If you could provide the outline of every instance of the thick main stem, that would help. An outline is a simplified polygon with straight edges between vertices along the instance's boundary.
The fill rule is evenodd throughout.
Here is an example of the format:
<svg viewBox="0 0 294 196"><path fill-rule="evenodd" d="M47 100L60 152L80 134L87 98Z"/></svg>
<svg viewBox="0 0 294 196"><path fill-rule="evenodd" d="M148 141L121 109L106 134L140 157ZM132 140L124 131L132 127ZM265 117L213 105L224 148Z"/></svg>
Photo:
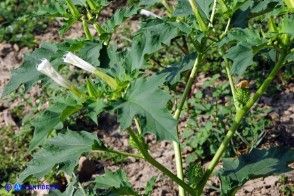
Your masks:
<svg viewBox="0 0 294 196"><path fill-rule="evenodd" d="M173 117L177 120L179 120L180 115L187 96L190 90L198 68L202 58L201 54L198 54L193 67L190 74L188 81L183 94L179 105ZM184 179L183 175L182 160L180 145L179 143L174 141L173 144L175 156L176 164L177 176L182 180ZM184 196L185 194L185 193L184 189L180 186L179 187L179 194L180 196Z"/></svg>
<svg viewBox="0 0 294 196"><path fill-rule="evenodd" d="M131 128L128 128L128 131L130 135L134 140L134 141L137 145L140 151L144 157L146 161L147 161L152 165L158 169L182 187L192 195L195 195L195 191L187 184L182 180L180 179L165 167L155 160L148 152L145 148L144 146L139 140L136 135Z"/></svg>
<svg viewBox="0 0 294 196"><path fill-rule="evenodd" d="M259 98L260 98L276 75L282 66L286 58L287 54L284 50L279 59L279 60L271 72L257 91L252 98L248 101L244 107L237 111L233 124L224 139L213 158L206 170L202 179L197 187L197 195L201 195L202 192L206 183L223 154L240 123L244 116L247 112Z"/></svg>

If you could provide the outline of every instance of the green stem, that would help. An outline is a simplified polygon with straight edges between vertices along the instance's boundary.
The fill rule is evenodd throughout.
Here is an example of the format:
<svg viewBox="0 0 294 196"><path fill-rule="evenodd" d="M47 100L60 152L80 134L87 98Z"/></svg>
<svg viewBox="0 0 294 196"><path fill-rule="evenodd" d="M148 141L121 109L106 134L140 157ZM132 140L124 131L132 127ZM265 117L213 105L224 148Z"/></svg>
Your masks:
<svg viewBox="0 0 294 196"><path fill-rule="evenodd" d="M113 150L108 148L100 150L94 150L92 151L93 153L98 152L107 152L121 155L135 158L143 159L145 158L141 156L141 155L129 153L120 151Z"/></svg>
<svg viewBox="0 0 294 196"><path fill-rule="evenodd" d="M94 74L100 78L104 81L114 90L116 90L118 88L118 84L115 79L103 72L99 70L96 70Z"/></svg>
<svg viewBox="0 0 294 196"><path fill-rule="evenodd" d="M215 2L218 0L214 0L213 4L212 13L210 19L210 21L209 26L212 27L213 26L213 22L215 14L216 6L217 3Z"/></svg>
<svg viewBox="0 0 294 196"><path fill-rule="evenodd" d="M78 180L75 174L73 172L73 175L76 181L77 181L80 188L84 196L86 196L86 193L80 182Z"/></svg>
<svg viewBox="0 0 294 196"><path fill-rule="evenodd" d="M66 0L66 2L69 8L71 13L75 18L79 18L80 14L78 10L71 0Z"/></svg>
<svg viewBox="0 0 294 196"><path fill-rule="evenodd" d="M186 98L190 90L198 68L202 58L202 54L198 53L194 65L192 69L186 86L179 105L173 117L177 120L179 119L182 109L186 100ZM174 151L175 155L176 165L177 174L178 178L182 180L184 179L183 174L182 159L180 145L179 143L174 141L173 144ZM179 194L180 196L184 196L185 194L185 192L183 188L179 186Z"/></svg>
<svg viewBox="0 0 294 196"><path fill-rule="evenodd" d="M231 20L231 18L229 18L227 22L227 24L224 32L220 35L220 39L222 39L227 33L228 32Z"/></svg>
<svg viewBox="0 0 294 196"><path fill-rule="evenodd" d="M127 129L130 135L134 140L134 141L137 145L140 151L144 157L146 161L147 161L152 165L158 169L182 187L186 190L192 195L195 195L195 191L187 184L182 180L180 179L165 167L155 160L148 152L145 148L143 144L141 143L137 137L137 136L131 128L129 128Z"/></svg>
<svg viewBox="0 0 294 196"><path fill-rule="evenodd" d="M86 21L84 17L82 19L82 24L86 37L88 40L92 40L93 38L93 36L91 34Z"/></svg>
<svg viewBox="0 0 294 196"><path fill-rule="evenodd" d="M92 3L92 0L86 0L87 3L91 10L95 12L97 11L97 9L93 1Z"/></svg>
<svg viewBox="0 0 294 196"><path fill-rule="evenodd" d="M195 0L189 0L189 2L191 6L193 12L196 18L199 25L200 30L202 31L206 31L208 30L207 26L203 20L201 16L196 3L195 4Z"/></svg>
<svg viewBox="0 0 294 196"><path fill-rule="evenodd" d="M230 73L229 62L227 58L226 59L224 49L225 48L221 47L221 55L223 56L224 60L226 73L229 80L229 82L231 90L233 97L233 99L234 105L237 111L240 109L239 106L238 102L236 98L236 94L234 82L233 83L232 77Z"/></svg>
<svg viewBox="0 0 294 196"><path fill-rule="evenodd" d="M75 95L80 101L80 102L84 103L86 100L88 96L73 85L71 85L69 89L73 95Z"/></svg>
<svg viewBox="0 0 294 196"><path fill-rule="evenodd" d="M200 44L197 40L195 41L191 35L192 34L189 34L189 38L192 43L197 51L198 51L202 50L200 48Z"/></svg>
<svg viewBox="0 0 294 196"><path fill-rule="evenodd" d="M287 55L287 51L283 51L277 63L271 72L257 91L252 98L248 101L244 107L237 111L234 121L230 129L224 139L213 158L206 170L202 179L197 187L197 195L201 194L207 181L212 173L215 167L218 163L229 143L244 116L247 112L262 95L268 87L271 82L274 78L283 65Z"/></svg>
<svg viewBox="0 0 294 196"><path fill-rule="evenodd" d="M181 101L174 115L174 118L178 120L182 109L189 91L193 83L194 78L196 74L196 72L199 66L202 59L202 54L200 53L198 53L194 64L192 69L186 86L184 90L184 92L182 96Z"/></svg>
<svg viewBox="0 0 294 196"><path fill-rule="evenodd" d="M167 0L160 0L160 1L167 10L168 12L168 16L172 16L171 15L173 12L173 8L168 5L166 1Z"/></svg>
<svg viewBox="0 0 294 196"><path fill-rule="evenodd" d="M142 130L140 125L139 122L138 118L136 117L135 116L134 120L139 134L141 135L142 134Z"/></svg>

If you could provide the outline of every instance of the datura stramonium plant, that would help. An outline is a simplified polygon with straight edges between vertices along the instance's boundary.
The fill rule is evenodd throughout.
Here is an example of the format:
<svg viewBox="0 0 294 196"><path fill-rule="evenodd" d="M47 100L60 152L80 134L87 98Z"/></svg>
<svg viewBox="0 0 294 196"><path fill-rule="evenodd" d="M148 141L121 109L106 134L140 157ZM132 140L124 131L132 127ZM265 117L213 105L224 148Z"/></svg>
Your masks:
<svg viewBox="0 0 294 196"><path fill-rule="evenodd" d="M36 67L38 71L46 75L56 82L59 85L65 88L70 89L72 85L71 84L68 80L67 80L59 73L58 73L47 59L42 59L42 61L41 63L36 66L38 67Z"/></svg>

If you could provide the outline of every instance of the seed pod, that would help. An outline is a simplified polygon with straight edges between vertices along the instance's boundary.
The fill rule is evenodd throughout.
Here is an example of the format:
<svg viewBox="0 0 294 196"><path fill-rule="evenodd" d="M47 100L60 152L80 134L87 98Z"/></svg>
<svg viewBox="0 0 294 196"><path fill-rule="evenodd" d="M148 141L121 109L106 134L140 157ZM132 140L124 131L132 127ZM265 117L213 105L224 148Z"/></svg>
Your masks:
<svg viewBox="0 0 294 196"><path fill-rule="evenodd" d="M242 81L236 85L236 93L235 91L237 101L242 105L245 105L249 99L250 95L249 85L247 80L244 80Z"/></svg>

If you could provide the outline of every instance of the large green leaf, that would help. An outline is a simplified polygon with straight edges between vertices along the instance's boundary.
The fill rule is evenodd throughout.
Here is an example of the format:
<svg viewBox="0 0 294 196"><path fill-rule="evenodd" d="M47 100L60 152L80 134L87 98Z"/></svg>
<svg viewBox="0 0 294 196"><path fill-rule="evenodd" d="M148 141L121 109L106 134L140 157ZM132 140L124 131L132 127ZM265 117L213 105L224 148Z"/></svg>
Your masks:
<svg viewBox="0 0 294 196"><path fill-rule="evenodd" d="M257 46L267 42L267 40L263 38L260 37L259 31L246 28L247 29L234 28L236 29L232 29L227 35L227 36L222 39L218 44L219 47L221 47L225 44L232 43L230 42L238 43L243 42L242 44L246 45L247 46Z"/></svg>
<svg viewBox="0 0 294 196"><path fill-rule="evenodd" d="M237 46L231 47L226 55L226 57L234 61L231 69L231 74L236 74L240 76L243 75L243 74L247 68L248 67L254 63L253 60L253 52L251 48L251 47L246 46L239 44Z"/></svg>
<svg viewBox="0 0 294 196"><path fill-rule="evenodd" d="M107 20L103 26L103 30L104 30L106 34L111 33L113 33L117 27L121 24L128 18L137 13L139 9L138 7L127 7L121 10L117 10L112 16L110 20Z"/></svg>
<svg viewBox="0 0 294 196"><path fill-rule="evenodd" d="M198 6L198 8L204 20L209 20L210 16L210 11L213 9L211 8L213 0L197 0L196 2Z"/></svg>
<svg viewBox="0 0 294 196"><path fill-rule="evenodd" d="M132 185L128 182L128 178L126 174L121 168L116 171L112 173L112 172L105 168L105 174L102 176L97 176L95 179L95 188L101 189L118 188L124 186L132 187L130 186Z"/></svg>
<svg viewBox="0 0 294 196"><path fill-rule="evenodd" d="M190 4L189 1L185 0L179 0L174 12L172 15L172 16L179 17L183 17L191 15L194 15ZM204 20L209 20L211 7L213 0L193 0L195 1L199 11L201 15Z"/></svg>
<svg viewBox="0 0 294 196"><path fill-rule="evenodd" d="M254 63L253 60L254 54L259 50L259 46L262 45L267 42L267 40L263 38L261 38L258 32L258 31L248 29L244 29L236 28L231 31L225 38L218 43L218 46L221 47L225 44L237 43L238 44L230 48L227 52L226 57L232 60L233 64L231 70L231 74L235 74L239 76L243 75L247 68Z"/></svg>
<svg viewBox="0 0 294 196"><path fill-rule="evenodd" d="M105 169L105 174L102 176L97 176L94 182L95 182L95 188L98 189L106 190L105 192L100 195L132 195L137 196L138 194L137 192L132 189L131 185L128 181L128 178L125 172L120 168L116 171L114 172L108 171L110 170Z"/></svg>
<svg viewBox="0 0 294 196"><path fill-rule="evenodd" d="M234 0L234 1L231 7L225 14L225 15L230 16L232 16L231 25L234 27L244 28L248 27L248 22L250 18L256 17L271 12L277 5L281 5L284 1L280 0L260 1L246 0Z"/></svg>
<svg viewBox="0 0 294 196"><path fill-rule="evenodd" d="M63 126L62 121L63 121L69 116L82 108L82 106L78 103L70 96L69 96L65 99L56 100L56 103L52 104L48 109L40 114L37 119L36 119L31 123L34 127L34 135L32 140L30 143L29 151L33 150L34 149L40 145L42 145L46 142L48 134L50 134L53 129L61 129Z"/></svg>
<svg viewBox="0 0 294 196"><path fill-rule="evenodd" d="M137 32L133 42L130 50L127 55L128 63L132 65L132 69L138 69L143 68L145 55L153 53L162 48L162 44L169 45L171 40L177 36L182 33L187 33L187 34L191 31L191 27L184 23L171 22L167 22L163 20L159 19L154 19L142 24L142 28Z"/></svg>
<svg viewBox="0 0 294 196"><path fill-rule="evenodd" d="M280 33L287 33L291 35L292 36L294 36L294 16L292 15L288 16L287 16L282 19L281 24L279 27L280 29Z"/></svg>
<svg viewBox="0 0 294 196"><path fill-rule="evenodd" d="M139 5L143 5L149 7L157 3L160 3L160 0L140 0L139 3Z"/></svg>
<svg viewBox="0 0 294 196"><path fill-rule="evenodd" d="M36 83L41 73L37 71L36 66L37 64L41 63L41 59L45 58L50 59L53 54L57 51L57 48L55 44L51 44L45 43L40 47L30 54L26 54L24 58L24 62L20 67L13 70L11 78L9 82L6 86L2 95L2 97L6 96L10 93L15 90L22 84L24 84L25 90L26 91L30 89L30 87Z"/></svg>
<svg viewBox="0 0 294 196"><path fill-rule="evenodd" d="M61 2L54 1L50 0L52 1L47 1L46 4L44 4L40 5L38 10L34 13L32 13L36 15L37 16L44 16L65 17L70 17L70 16L67 12L67 6L65 2L61 3Z"/></svg>
<svg viewBox="0 0 294 196"><path fill-rule="evenodd" d="M186 72L184 71L190 70L193 66L195 62L196 54L196 52L193 53L188 55L181 59L179 62L175 63L169 67L167 67L160 72L159 75L163 75L166 79L167 82L172 85L180 81L181 79L181 73Z"/></svg>
<svg viewBox="0 0 294 196"><path fill-rule="evenodd" d="M219 171L219 175L222 185L222 195L230 195L234 194L236 190L249 180L256 179L254 178L264 177L272 175L276 175L294 170L288 166L290 164L294 162L294 150L289 148L281 147L276 147L269 149L254 149L248 154L242 155L235 159L227 158L223 160L223 168Z"/></svg>
<svg viewBox="0 0 294 196"><path fill-rule="evenodd" d="M85 40L84 45L80 50L78 54L78 56L82 57L82 59L93 65L98 66L100 65L99 56L100 58L100 51L102 48L102 43L98 41L86 41Z"/></svg>
<svg viewBox="0 0 294 196"><path fill-rule="evenodd" d="M133 118L137 116L144 118L146 123L141 125L142 127L143 133L151 133L155 134L158 140L170 140L177 141L177 123L166 108L166 104L170 97L167 93L157 87L165 80L160 80L159 77L152 77L148 79L141 78L133 82L130 87L124 99L124 102L120 104L117 108L119 111L119 119L121 130L124 130L130 126L131 126Z"/></svg>
<svg viewBox="0 0 294 196"><path fill-rule="evenodd" d="M189 1L185 0L178 0L178 3L176 7L175 6L175 10L172 15L172 16L177 17L183 17L191 15L193 15L193 12L190 4Z"/></svg>
<svg viewBox="0 0 294 196"><path fill-rule="evenodd" d="M13 91L19 88L19 86L23 84L26 92L39 80L46 81L48 80L48 77L38 71L35 66L42 62L40 61L45 58L49 60L55 69L58 70L59 67L64 64L62 56L68 51L76 51L80 50L80 48L84 46L84 42L80 40L68 40L61 43L43 43L41 46L31 53L26 53L24 59L24 63L18 68L13 70L11 78L9 82L6 86L2 95L2 97L6 96Z"/></svg>
<svg viewBox="0 0 294 196"><path fill-rule="evenodd" d="M33 160L29 164L27 168L21 173L19 177L18 182L22 182L32 175L38 178L42 177L50 171L54 166L58 165L60 169L64 171L69 175L73 172L74 168L78 163L78 161L82 153L87 153L91 152L93 144L102 143L97 139L96 135L84 131L78 132L74 132L69 130L64 134L60 134L55 138L49 139L47 145L41 150L33 155Z"/></svg>
<svg viewBox="0 0 294 196"><path fill-rule="evenodd" d="M155 176L153 177L148 180L146 185L144 189L145 191L144 196L148 196L151 195L154 188L154 187L157 177Z"/></svg>

